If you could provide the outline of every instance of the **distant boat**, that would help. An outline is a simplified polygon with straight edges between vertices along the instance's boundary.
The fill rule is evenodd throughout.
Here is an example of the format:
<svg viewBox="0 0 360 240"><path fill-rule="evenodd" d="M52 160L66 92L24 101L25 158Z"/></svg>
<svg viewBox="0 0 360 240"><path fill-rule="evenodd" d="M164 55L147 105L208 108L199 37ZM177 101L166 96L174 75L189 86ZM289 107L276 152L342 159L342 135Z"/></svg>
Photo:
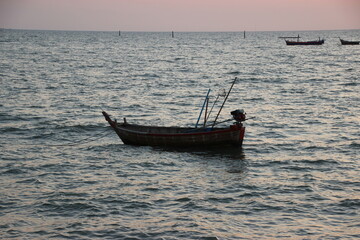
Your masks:
<svg viewBox="0 0 360 240"><path fill-rule="evenodd" d="M286 44L289 45L320 45L324 44L325 40L323 38L322 41L319 37L319 40L311 41L299 41L299 37L297 41L293 41L287 40L285 39Z"/></svg>
<svg viewBox="0 0 360 240"><path fill-rule="evenodd" d="M344 45L359 45L360 41L350 41L344 40L340 38L341 44Z"/></svg>

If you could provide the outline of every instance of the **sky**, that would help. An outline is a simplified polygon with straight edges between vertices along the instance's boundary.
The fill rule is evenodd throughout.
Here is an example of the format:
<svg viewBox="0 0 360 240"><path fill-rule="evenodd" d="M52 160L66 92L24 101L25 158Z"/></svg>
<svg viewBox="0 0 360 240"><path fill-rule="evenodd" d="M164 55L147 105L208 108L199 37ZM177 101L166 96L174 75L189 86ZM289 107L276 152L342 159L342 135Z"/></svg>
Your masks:
<svg viewBox="0 0 360 240"><path fill-rule="evenodd" d="M117 31L229 31L285 31L320 30L360 29L360 0L0 0L0 28L52 30Z"/></svg>

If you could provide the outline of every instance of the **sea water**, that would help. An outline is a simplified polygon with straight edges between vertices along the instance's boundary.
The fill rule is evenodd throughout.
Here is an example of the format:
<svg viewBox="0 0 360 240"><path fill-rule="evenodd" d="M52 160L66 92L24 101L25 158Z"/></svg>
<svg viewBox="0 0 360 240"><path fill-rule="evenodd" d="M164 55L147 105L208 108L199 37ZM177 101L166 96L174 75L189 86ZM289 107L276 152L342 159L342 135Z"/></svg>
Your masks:
<svg viewBox="0 0 360 240"><path fill-rule="evenodd" d="M173 39L169 33L122 32L120 37L117 32L76 32L8 30L0 32L0 237L4 239L284 239L354 239L360 237L360 167L359 163L360 143L360 46L341 46L338 37L348 40L360 40L360 31L270 32L248 32L245 40L242 33L196 33L176 32ZM223 100L220 92L227 91L236 76L238 79L220 115L219 121L229 119L231 110L244 109L247 114L246 131L243 147L239 149L229 148L187 150L153 148L124 145L104 119L100 111L105 110L120 122L124 116L131 123L166 126L194 126L208 89L211 89L209 107L219 98L210 118L214 118ZM281 36L298 36L305 40L325 39L325 44L320 46L287 46Z"/></svg>

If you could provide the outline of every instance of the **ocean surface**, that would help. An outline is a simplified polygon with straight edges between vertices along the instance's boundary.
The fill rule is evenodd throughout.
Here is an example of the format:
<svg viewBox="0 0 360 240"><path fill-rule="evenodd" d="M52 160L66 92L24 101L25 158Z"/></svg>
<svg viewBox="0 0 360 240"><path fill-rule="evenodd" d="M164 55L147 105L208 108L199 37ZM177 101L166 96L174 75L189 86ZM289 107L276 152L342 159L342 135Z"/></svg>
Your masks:
<svg viewBox="0 0 360 240"><path fill-rule="evenodd" d="M1 29L0 37L0 239L7 239L242 239L360 239L360 46L341 46L338 37L348 40L360 40L360 30L346 31L279 32L247 32L245 40L242 32L210 33L192 33L176 32L173 39L169 33L115 32L79 32L7 30ZM150 125L173 126L194 126L208 89L211 89L210 105L224 88L227 92L235 76L239 77L221 113L220 120L229 119L231 110L244 109L247 114L246 133L242 148L223 148L182 150L124 145L100 114L103 109L120 121L126 116L128 122ZM305 40L326 39L323 46L287 46L281 36L298 36ZM214 106L217 112L222 100Z"/></svg>

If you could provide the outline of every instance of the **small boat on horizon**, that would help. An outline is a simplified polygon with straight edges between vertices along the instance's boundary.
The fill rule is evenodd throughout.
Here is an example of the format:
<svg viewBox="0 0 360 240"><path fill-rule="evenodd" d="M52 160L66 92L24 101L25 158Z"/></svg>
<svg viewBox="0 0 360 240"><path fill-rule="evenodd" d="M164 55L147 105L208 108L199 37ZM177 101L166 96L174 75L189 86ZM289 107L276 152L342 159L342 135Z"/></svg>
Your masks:
<svg viewBox="0 0 360 240"><path fill-rule="evenodd" d="M325 40L319 38L319 40L311 41L299 41L299 37L297 41L292 41L285 39L286 45L320 45L324 44Z"/></svg>
<svg viewBox="0 0 360 240"><path fill-rule="evenodd" d="M342 45L359 45L360 41L350 41L344 40L340 38L339 38Z"/></svg>

